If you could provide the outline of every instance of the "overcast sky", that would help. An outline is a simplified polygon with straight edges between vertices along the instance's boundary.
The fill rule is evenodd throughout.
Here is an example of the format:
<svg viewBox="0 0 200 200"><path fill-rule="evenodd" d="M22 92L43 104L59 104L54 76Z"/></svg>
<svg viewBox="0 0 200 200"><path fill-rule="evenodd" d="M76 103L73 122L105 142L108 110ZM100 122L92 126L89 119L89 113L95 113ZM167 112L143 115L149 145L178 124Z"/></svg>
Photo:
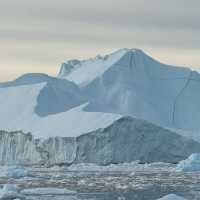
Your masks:
<svg viewBox="0 0 200 200"><path fill-rule="evenodd" d="M200 25L199 21L200 17L200 1L198 0L108 0L4 0L0 0L0 81L12 79L23 73L32 72L45 72L54 75L58 72L60 63L64 60L72 58L84 58L96 56L98 54L107 54L119 48L140 48L155 58L165 63L195 67L200 67Z"/></svg>

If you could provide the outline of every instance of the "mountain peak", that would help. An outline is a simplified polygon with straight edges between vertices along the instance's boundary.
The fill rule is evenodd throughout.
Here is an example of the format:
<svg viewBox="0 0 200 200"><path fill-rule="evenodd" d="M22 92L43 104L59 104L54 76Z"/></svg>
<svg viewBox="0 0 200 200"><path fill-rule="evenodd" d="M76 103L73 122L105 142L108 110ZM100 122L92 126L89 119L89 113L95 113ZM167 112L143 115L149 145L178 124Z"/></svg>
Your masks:
<svg viewBox="0 0 200 200"><path fill-rule="evenodd" d="M86 83L90 82L102 74L114 64L122 58L126 53L130 51L129 49L121 49L112 53L104 56L98 55L96 57L84 60L69 60L63 63L62 64L58 77L67 79L71 81L73 81L77 84L82 86L88 84Z"/></svg>
<svg viewBox="0 0 200 200"><path fill-rule="evenodd" d="M82 60L75 59L66 61L62 63L60 71L58 75L59 78L62 78L67 79L74 82L79 85L86 85L86 84L102 74L107 70L113 65L118 62L121 58L129 54L134 54L134 58L135 57L143 55L143 56L146 55L142 50L134 48L131 49L127 48L122 48L112 53L103 56L101 55L97 55L96 57L88 59Z"/></svg>
<svg viewBox="0 0 200 200"><path fill-rule="evenodd" d="M97 78L102 76L105 72L114 67L120 66L120 73L125 72L123 73L125 80L129 75L133 76L138 79L157 79L181 78L187 76L190 70L185 68L178 67L166 65L159 62L148 55L140 49L134 48L131 49L127 48L122 48L110 54L103 56L98 55L96 57L85 60L70 60L62 64L60 72L58 76L59 78L63 78L71 81L82 87L87 85ZM130 72L126 71L127 67L132 70Z"/></svg>

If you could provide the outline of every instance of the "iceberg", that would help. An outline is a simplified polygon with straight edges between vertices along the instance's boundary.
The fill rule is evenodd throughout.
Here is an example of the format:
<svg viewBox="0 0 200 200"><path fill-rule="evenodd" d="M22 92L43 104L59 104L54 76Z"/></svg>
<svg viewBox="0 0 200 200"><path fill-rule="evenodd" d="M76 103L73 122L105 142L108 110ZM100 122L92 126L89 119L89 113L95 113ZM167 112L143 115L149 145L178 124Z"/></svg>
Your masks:
<svg viewBox="0 0 200 200"><path fill-rule="evenodd" d="M185 198L178 196L174 194L171 194L167 195L157 200L187 200Z"/></svg>
<svg viewBox="0 0 200 200"><path fill-rule="evenodd" d="M30 133L26 134L22 132L11 132L1 131L0 134L1 139L0 142L0 164L4 165L9 164L34 165L68 165L80 163L93 163L99 165L106 165L113 164L128 163L139 160L142 163L162 162L171 163L176 163L186 158L191 154L196 152L200 152L200 145L198 142L188 139L168 130L145 121L129 117L124 117L114 122L114 123L103 129L99 129L76 137L52 137L44 139L35 138Z"/></svg>
<svg viewBox="0 0 200 200"><path fill-rule="evenodd" d="M24 167L20 166L5 166L1 169L0 173L0 177L15 178L27 177L29 174L28 169L27 171Z"/></svg>
<svg viewBox="0 0 200 200"><path fill-rule="evenodd" d="M25 200L25 196L22 194L21 194L17 185L7 184L5 185L4 185L3 189L0 190L0 200L11 200L16 199Z"/></svg>
<svg viewBox="0 0 200 200"><path fill-rule="evenodd" d="M43 74L26 74L13 81L0 84L0 136L0 164L5 165L52 165L84 163L92 163L103 165L115 164L140 160L141 163L162 162L176 163L186 158L193 153L200 153L200 137L199 133L200 127L199 119L200 115L200 74L188 68L172 66L160 63L138 49L121 49L109 55L101 56L86 60L71 60L63 63L58 77L53 77Z"/></svg>
<svg viewBox="0 0 200 200"><path fill-rule="evenodd" d="M24 132L31 132L34 136L46 138L59 136L62 137L77 137L84 133L94 131L100 128L105 128L121 117L128 116L149 121L160 126L169 128L184 136L200 141L199 131L200 129L199 121L200 115L200 96L198 91L200 90L200 74L188 68L174 66L163 64L155 60L139 49L122 49L105 56L99 56L85 60L70 60L63 63L58 77L51 77L45 74L25 74L15 80L4 83L0 83L0 129L10 131L21 130ZM79 126L76 125L79 121Z"/></svg>
<svg viewBox="0 0 200 200"><path fill-rule="evenodd" d="M199 153L195 153L191 155L185 160L181 161L180 161L176 168L177 171L190 172L195 172L199 171L200 173L200 155Z"/></svg>

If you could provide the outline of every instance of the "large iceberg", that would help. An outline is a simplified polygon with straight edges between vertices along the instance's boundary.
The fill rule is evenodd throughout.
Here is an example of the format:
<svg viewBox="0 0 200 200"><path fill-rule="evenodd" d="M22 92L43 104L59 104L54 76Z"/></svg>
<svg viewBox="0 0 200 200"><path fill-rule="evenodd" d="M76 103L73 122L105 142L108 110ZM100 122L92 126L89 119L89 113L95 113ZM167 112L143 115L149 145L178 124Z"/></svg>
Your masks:
<svg viewBox="0 0 200 200"><path fill-rule="evenodd" d="M26 74L13 81L0 84L0 130L5 130L0 133L0 164L59 164L84 163L89 162L104 165L114 163L131 162L137 160L141 162L167 162L176 163L186 158L193 153L200 153L200 137L199 133L200 127L199 119L200 115L200 74L187 68L165 65L153 59L140 50L136 49L123 49L108 55L82 61L76 60L67 61L63 64L58 77L53 77L43 74ZM135 118L124 117L130 116Z"/></svg>
<svg viewBox="0 0 200 200"><path fill-rule="evenodd" d="M34 136L47 138L56 136L67 137L76 137L88 132L107 127L116 120L123 116L130 116L146 120L164 127L171 128L175 130L180 129L179 134L195 139L200 142L200 137L198 133L200 129L199 121L200 115L200 96L198 91L200 90L200 74L187 68L171 66L163 64L153 59L142 51L137 49L121 49L109 55L103 56L97 56L96 58L85 60L71 60L63 63L58 77L53 77L43 74L26 74L13 81L0 84L0 129L10 131L21 130L25 132L31 132ZM79 126L76 125L79 121Z"/></svg>
<svg viewBox="0 0 200 200"><path fill-rule="evenodd" d="M176 163L186 158L191 154L196 152L200 152L200 144L197 142L190 139L187 139L175 133L145 121L136 119L129 117L125 117L118 120L106 128L87 133L76 137L54 137L43 139L34 138L31 134L25 134L22 132L9 132L1 131L0 134L1 139L0 142L0 164L13 164L36 165L57 165L65 164L69 165L73 163L95 163L100 165L104 165L128 162L139 160L141 163L162 162Z"/></svg>

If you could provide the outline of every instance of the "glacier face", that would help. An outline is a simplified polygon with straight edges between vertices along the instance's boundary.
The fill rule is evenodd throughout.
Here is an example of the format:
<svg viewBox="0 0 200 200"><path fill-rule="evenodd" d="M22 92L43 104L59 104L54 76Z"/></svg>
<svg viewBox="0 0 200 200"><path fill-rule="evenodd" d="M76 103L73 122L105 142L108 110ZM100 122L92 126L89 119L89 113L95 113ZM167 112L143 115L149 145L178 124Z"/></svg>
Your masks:
<svg viewBox="0 0 200 200"><path fill-rule="evenodd" d="M189 139L187 139L175 133L169 131L160 127L142 120L134 119L130 117L126 117L118 120L107 128L95 131L94 132L82 135L77 138L78 146L77 158L75 159L79 162L105 164L115 163L130 162L135 160L139 160L143 163L156 162L168 162L175 163L180 160L187 155L189 155L193 152L199 152L200 148L199 143Z"/></svg>
<svg viewBox="0 0 200 200"><path fill-rule="evenodd" d="M113 163L117 163L130 162L138 160L143 163L158 162L168 162L175 163L186 158L191 154L196 152L200 152L200 144L192 140L183 137L177 134L152 124L145 121L136 119L129 117L125 117L118 120L108 127L104 129L100 129L77 137L53 137L45 139L36 139L30 134L25 134L22 132L10 132L0 131L0 164L46 165L65 164L80 163L95 163L101 165L107 165Z"/></svg>
<svg viewBox="0 0 200 200"><path fill-rule="evenodd" d="M41 149L40 149L38 140L35 140L31 134L23 134L25 133L19 131L17 132L10 132L0 131L0 163L1 165L8 164L8 165L21 163L26 164L34 165L35 164L44 164L47 159L47 153Z"/></svg>

